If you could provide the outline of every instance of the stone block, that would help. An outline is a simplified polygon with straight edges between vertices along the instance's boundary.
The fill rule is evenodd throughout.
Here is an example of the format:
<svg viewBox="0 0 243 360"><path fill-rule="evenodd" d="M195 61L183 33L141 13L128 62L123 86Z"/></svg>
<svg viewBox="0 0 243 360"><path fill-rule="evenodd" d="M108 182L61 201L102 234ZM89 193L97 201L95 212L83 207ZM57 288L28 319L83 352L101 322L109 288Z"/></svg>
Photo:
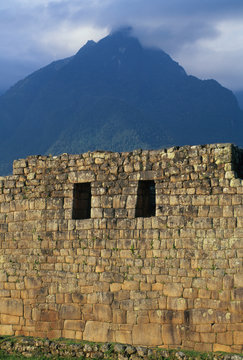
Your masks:
<svg viewBox="0 0 243 360"><path fill-rule="evenodd" d="M49 310L41 310L40 315L40 321L50 321L50 322L58 320L58 313L57 311Z"/></svg>
<svg viewBox="0 0 243 360"><path fill-rule="evenodd" d="M74 320L79 320L81 319L80 306L76 305L66 305L66 304L61 306L60 315L61 319Z"/></svg>
<svg viewBox="0 0 243 360"><path fill-rule="evenodd" d="M223 209L223 217L232 217L233 219L233 207L231 206L224 206Z"/></svg>
<svg viewBox="0 0 243 360"><path fill-rule="evenodd" d="M239 228L243 228L243 217L237 217L237 227Z"/></svg>
<svg viewBox="0 0 243 360"><path fill-rule="evenodd" d="M158 306L160 310L168 308L167 307L167 298L165 296L161 296L159 299L158 304L159 302L159 306Z"/></svg>
<svg viewBox="0 0 243 360"><path fill-rule="evenodd" d="M20 159L18 160L14 160L13 164L13 168L15 169L20 168L25 168L27 164L25 159Z"/></svg>
<svg viewBox="0 0 243 360"><path fill-rule="evenodd" d="M91 201L91 207L94 208L100 208L101 206L101 201L100 196L92 196Z"/></svg>
<svg viewBox="0 0 243 360"><path fill-rule="evenodd" d="M239 301L231 301L229 305L229 311L233 313L243 314L243 301L237 300Z"/></svg>
<svg viewBox="0 0 243 360"><path fill-rule="evenodd" d="M27 277L24 279L25 287L27 290L30 289L37 289L41 288L42 284L42 281L41 280L34 277Z"/></svg>
<svg viewBox="0 0 243 360"><path fill-rule="evenodd" d="M1 299L0 300L0 310L1 314L17 316L23 316L23 301L21 300L7 298L3 298Z"/></svg>
<svg viewBox="0 0 243 360"><path fill-rule="evenodd" d="M226 345L220 344L213 344L213 352L231 352L231 347Z"/></svg>
<svg viewBox="0 0 243 360"><path fill-rule="evenodd" d="M152 291L162 291L163 288L163 284L159 283L155 283L153 284L152 285Z"/></svg>
<svg viewBox="0 0 243 360"><path fill-rule="evenodd" d="M24 318L28 320L30 320L32 317L32 307L29 305L25 305L24 308Z"/></svg>
<svg viewBox="0 0 243 360"><path fill-rule="evenodd" d="M233 336L234 344L237 345L243 345L243 331L235 331Z"/></svg>
<svg viewBox="0 0 243 360"><path fill-rule="evenodd" d="M223 289L228 290L233 289L234 285L234 281L233 276L227 275L225 277L224 275L223 282Z"/></svg>
<svg viewBox="0 0 243 360"><path fill-rule="evenodd" d="M237 205L239 206L234 206L234 216L237 217L243 217L243 206L241 205Z"/></svg>
<svg viewBox="0 0 243 360"><path fill-rule="evenodd" d="M0 282L6 282L7 280L7 276L5 271L0 271Z"/></svg>
<svg viewBox="0 0 243 360"><path fill-rule="evenodd" d="M103 216L103 209L101 208L92 208L91 211L91 218L102 218Z"/></svg>
<svg viewBox="0 0 243 360"><path fill-rule="evenodd" d="M134 310L138 311L145 310L154 310L158 308L158 300L156 299L139 299L134 301Z"/></svg>
<svg viewBox="0 0 243 360"><path fill-rule="evenodd" d="M1 324L5 324L14 325L19 324L20 318L19 316L9 315L2 314L0 317L1 323Z"/></svg>
<svg viewBox="0 0 243 360"><path fill-rule="evenodd" d="M192 309L188 311L188 315L189 321L191 324L210 324L215 322L216 316L216 312L211 309L207 310L201 309Z"/></svg>
<svg viewBox="0 0 243 360"><path fill-rule="evenodd" d="M215 277L211 277L213 278L207 280L207 286L208 290L222 290L222 280Z"/></svg>
<svg viewBox="0 0 243 360"><path fill-rule="evenodd" d="M167 308L168 310L172 310L183 311L187 309L187 300L183 298L168 297L167 300Z"/></svg>
<svg viewBox="0 0 243 360"><path fill-rule="evenodd" d="M149 319L151 323L166 324L170 323L171 324L182 324L184 321L184 317L183 312L168 310L151 310L153 311L149 311Z"/></svg>
<svg viewBox="0 0 243 360"><path fill-rule="evenodd" d="M40 321L41 312L42 311L36 308L33 308L32 311L32 319L35 321Z"/></svg>
<svg viewBox="0 0 243 360"><path fill-rule="evenodd" d="M112 320L112 313L111 306L109 305L100 304L96 304L92 306L94 307L93 308L94 320L104 322L111 322Z"/></svg>
<svg viewBox="0 0 243 360"><path fill-rule="evenodd" d="M183 227L185 223L184 217L180 216L168 216L168 219L167 224L168 228L174 228L178 229L179 227L179 229Z"/></svg>
<svg viewBox="0 0 243 360"><path fill-rule="evenodd" d="M182 341L179 325L175 325L167 324L162 326L162 336L163 344L165 345L169 345L171 346L180 345Z"/></svg>
<svg viewBox="0 0 243 360"><path fill-rule="evenodd" d="M126 311L118 309L113 309L113 323L121 324L125 324L126 322Z"/></svg>
<svg viewBox="0 0 243 360"><path fill-rule="evenodd" d="M217 342L218 344L231 345L233 344L233 336L232 332L231 332L227 331L229 332L218 333L217 336Z"/></svg>
<svg viewBox="0 0 243 360"><path fill-rule="evenodd" d="M195 346L194 350L204 352L212 352L213 346L213 344L209 343L211 344L203 343L196 343Z"/></svg>
<svg viewBox="0 0 243 360"><path fill-rule="evenodd" d="M163 291L164 295L167 296L174 297L178 297L182 296L183 288L181 284L177 283L166 283L168 284L164 284Z"/></svg>
<svg viewBox="0 0 243 360"><path fill-rule="evenodd" d="M82 331L84 330L85 325L84 321L80 320L65 320L64 323L64 328L65 330Z"/></svg>
<svg viewBox="0 0 243 360"><path fill-rule="evenodd" d="M119 330L115 332L115 340L117 343L128 344L132 344L132 336L131 331Z"/></svg>
<svg viewBox="0 0 243 360"><path fill-rule="evenodd" d="M13 326L11 325L0 325L0 334L3 336L10 335L14 335Z"/></svg>
<svg viewBox="0 0 243 360"><path fill-rule="evenodd" d="M135 345L153 346L160 345L162 344L161 329L161 325L157 324L153 323L155 324L143 324L135 325L133 326L132 335L132 343Z"/></svg>
<svg viewBox="0 0 243 360"><path fill-rule="evenodd" d="M62 331L60 330L50 330L44 335L49 339L57 339L61 337L62 335ZM32 332L31 333L32 335ZM42 336L43 338L43 335Z"/></svg>
<svg viewBox="0 0 243 360"><path fill-rule="evenodd" d="M92 321L87 321L83 335L83 340L97 342L108 342L109 340L108 331L109 333L110 324L102 322Z"/></svg>
<svg viewBox="0 0 243 360"><path fill-rule="evenodd" d="M139 282L137 281L126 281L126 279L122 285L122 290L139 290Z"/></svg>
<svg viewBox="0 0 243 360"><path fill-rule="evenodd" d="M75 337L75 331L73 330L62 330L61 333L62 333L62 337L68 339L74 339Z"/></svg>
<svg viewBox="0 0 243 360"><path fill-rule="evenodd" d="M216 333L225 333L227 328L227 325L226 324L218 323L220 324L215 324L212 326L212 330ZM209 330L207 331L205 332L207 332L211 331ZM231 330L230 328L229 330Z"/></svg>
<svg viewBox="0 0 243 360"><path fill-rule="evenodd" d="M197 297L197 293L198 293L197 289L190 288L186 288L185 290L184 288L183 294L183 298L195 299Z"/></svg>
<svg viewBox="0 0 243 360"><path fill-rule="evenodd" d="M196 229L211 229L213 224L212 219L210 218L204 217L206 218L196 218L193 223L194 226L192 226Z"/></svg>
<svg viewBox="0 0 243 360"><path fill-rule="evenodd" d="M77 292L76 292L72 294L72 300L74 303L81 304L85 304L86 302L86 296L84 294Z"/></svg>
<svg viewBox="0 0 243 360"><path fill-rule="evenodd" d="M242 300L243 302L243 287L241 288L236 289L232 291L231 290L232 300Z"/></svg>
<svg viewBox="0 0 243 360"><path fill-rule="evenodd" d="M46 331L57 330L61 330L63 327L63 321L59 320L60 321L52 321L54 322L46 321L41 321L36 323L36 330L46 332ZM31 325L33 324L32 322Z"/></svg>
<svg viewBox="0 0 243 360"><path fill-rule="evenodd" d="M215 333L202 333L200 334L201 342L204 343L215 343Z"/></svg>
<svg viewBox="0 0 243 360"><path fill-rule="evenodd" d="M243 272L240 272L234 275L234 286L237 287L242 287L243 289Z"/></svg>
<svg viewBox="0 0 243 360"><path fill-rule="evenodd" d="M199 342L200 340L200 334L196 332L190 331L187 332L187 331L183 334L182 338L183 336L186 340L193 341L195 344L195 342Z"/></svg>
<svg viewBox="0 0 243 360"><path fill-rule="evenodd" d="M111 284L110 285L110 291L112 292L116 292L121 290L122 286L122 284L118 283L113 283Z"/></svg>

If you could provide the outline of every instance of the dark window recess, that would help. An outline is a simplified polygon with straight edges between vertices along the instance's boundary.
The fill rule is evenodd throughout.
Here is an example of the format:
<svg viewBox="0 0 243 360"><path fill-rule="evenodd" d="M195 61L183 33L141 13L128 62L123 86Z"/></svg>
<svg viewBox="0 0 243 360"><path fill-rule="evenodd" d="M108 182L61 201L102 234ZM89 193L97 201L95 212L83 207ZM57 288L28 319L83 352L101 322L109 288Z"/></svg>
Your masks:
<svg viewBox="0 0 243 360"><path fill-rule="evenodd" d="M74 183L73 196L73 202L72 219L86 219L90 218L91 208L91 183L76 183L75 185Z"/></svg>
<svg viewBox="0 0 243 360"><path fill-rule="evenodd" d="M155 185L154 181L139 181L138 186L137 201L136 206L135 217L148 217L155 216L156 205L155 196Z"/></svg>

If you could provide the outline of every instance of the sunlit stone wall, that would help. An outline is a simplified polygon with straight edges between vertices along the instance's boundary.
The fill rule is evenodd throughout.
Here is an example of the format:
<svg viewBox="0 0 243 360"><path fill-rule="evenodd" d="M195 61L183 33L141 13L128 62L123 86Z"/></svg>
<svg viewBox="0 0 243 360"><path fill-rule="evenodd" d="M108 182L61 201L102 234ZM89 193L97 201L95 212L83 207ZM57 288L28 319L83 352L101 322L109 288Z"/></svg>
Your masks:
<svg viewBox="0 0 243 360"><path fill-rule="evenodd" d="M243 348L243 179L243 151L230 144L175 147L165 150L147 151L137 150L129 153L93 152L80 155L34 156L14 161L13 175L0 179L0 335L25 335L55 338L61 337L106 342L117 342L138 345L173 347L210 351L225 351L240 352Z"/></svg>

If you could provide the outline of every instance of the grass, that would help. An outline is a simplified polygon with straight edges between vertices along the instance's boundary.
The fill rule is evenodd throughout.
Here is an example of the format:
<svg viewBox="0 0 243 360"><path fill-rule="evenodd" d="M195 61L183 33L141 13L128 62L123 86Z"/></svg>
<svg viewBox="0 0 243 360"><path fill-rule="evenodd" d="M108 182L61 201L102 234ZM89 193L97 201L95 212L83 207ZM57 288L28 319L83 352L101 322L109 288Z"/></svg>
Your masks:
<svg viewBox="0 0 243 360"><path fill-rule="evenodd" d="M37 356L25 357L25 356L17 354L13 355L8 354L0 350L0 359L3 360L7 359L8 360L22 360L26 359L33 360L48 360L52 359L59 360L66 360L73 359L73 357L68 357L46 356L41 356L43 355ZM84 357L78 357L80 358L75 357L76 360L82 360L87 359ZM94 359L93 359L91 360L96 360Z"/></svg>
<svg viewBox="0 0 243 360"><path fill-rule="evenodd" d="M25 356L19 353L10 354L5 351L0 349L0 355L0 359L15 360L27 359L34 360L70 360L74 358L78 360L83 360L87 359L85 355L80 357L70 355L64 356L64 354L56 355L52 355L44 351L41 354L41 348L45 350L45 339L23 337L1 336L0 339L0 348L3 345L7 348L13 350L13 344L17 344L27 346ZM180 356L178 358L178 351L183 353L182 359L187 360L222 360L227 355L237 355L220 352L216 353L204 352L199 352L191 350L175 349L152 348L148 360L178 360ZM81 341L61 338L59 339L50 341L55 346L62 345L66 346L65 351L72 352L72 345L90 345L93 350L90 359L94 360L98 360L101 358L95 358L95 348L99 350L105 344L99 343L94 343L86 341ZM107 344L107 349L103 349L104 360L113 360L119 358L117 353L114 352L114 343ZM35 341L36 340L40 341L40 347L36 346L34 352L28 351L28 346L32 347ZM122 355L129 358L125 349L127 345L124 344L124 350L122 350ZM243 354L239 354L243 358Z"/></svg>
<svg viewBox="0 0 243 360"><path fill-rule="evenodd" d="M29 356L27 357L20 354L9 354L1 350L0 351L0 359L3 360L7 359L8 360L22 360L26 359L33 360L54 360L66 360L73 359L73 357L68 357L52 356L36 355L29 357ZM82 360L87 359L84 357L75 357L76 360ZM96 359L91 359L94 360Z"/></svg>

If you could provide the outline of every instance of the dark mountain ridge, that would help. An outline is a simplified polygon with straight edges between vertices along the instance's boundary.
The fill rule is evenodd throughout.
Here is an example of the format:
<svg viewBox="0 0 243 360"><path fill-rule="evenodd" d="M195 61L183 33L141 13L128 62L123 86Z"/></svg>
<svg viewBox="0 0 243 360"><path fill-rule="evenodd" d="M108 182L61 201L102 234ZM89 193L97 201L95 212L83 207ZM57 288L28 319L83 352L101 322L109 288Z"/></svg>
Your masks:
<svg viewBox="0 0 243 360"><path fill-rule="evenodd" d="M243 90L238 90L240 91L235 91L235 93L234 93L236 97L239 104L239 106L241 109L242 111L243 109Z"/></svg>
<svg viewBox="0 0 243 360"><path fill-rule="evenodd" d="M64 152L76 153L99 149L118 151L127 151L137 148L156 148L177 145L223 142L243 143L241 135L243 118L234 94L213 80L200 80L195 77L187 75L183 68L170 58L163 50L144 48L137 39L131 36L126 32L118 31L97 42L89 41L72 57L54 62L25 78L0 97L0 122L2 130L0 134L0 161L2 165L2 172L6 173L13 159L37 153L58 154Z"/></svg>

